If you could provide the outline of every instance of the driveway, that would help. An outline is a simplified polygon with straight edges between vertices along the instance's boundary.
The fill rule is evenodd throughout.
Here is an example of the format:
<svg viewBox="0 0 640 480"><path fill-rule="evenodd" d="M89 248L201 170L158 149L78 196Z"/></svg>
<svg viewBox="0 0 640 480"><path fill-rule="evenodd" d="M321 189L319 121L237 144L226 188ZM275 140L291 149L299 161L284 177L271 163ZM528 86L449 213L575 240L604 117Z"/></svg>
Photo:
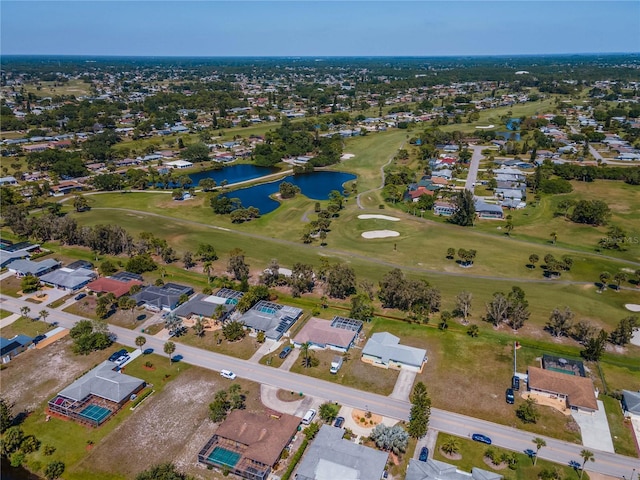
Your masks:
<svg viewBox="0 0 640 480"><path fill-rule="evenodd" d="M393 391L390 395L392 398L405 401L408 401L412 390L414 381L417 374L417 372L405 369L401 369L399 374Z"/></svg>
<svg viewBox="0 0 640 480"><path fill-rule="evenodd" d="M281 343L271 339L266 339L263 343L248 361L252 363L259 363L259 360L264 356L278 349Z"/></svg>
<svg viewBox="0 0 640 480"><path fill-rule="evenodd" d="M292 348L292 350L288 356L285 360L280 366L279 369L284 370L290 370L290 369L298 359L300 354L301 350L297 348Z"/></svg>
<svg viewBox="0 0 640 480"><path fill-rule="evenodd" d="M581 429L582 439L583 445L586 447L614 453L614 449L604 406L602 401L598 400L598 410L592 414L579 412L572 412L572 416L579 425Z"/></svg>
<svg viewBox="0 0 640 480"><path fill-rule="evenodd" d="M439 432L433 428L429 428L425 436L417 440L416 446L413 458L418 460L422 447L427 447L429 451L428 458L433 458L433 453L436 445L437 437Z"/></svg>

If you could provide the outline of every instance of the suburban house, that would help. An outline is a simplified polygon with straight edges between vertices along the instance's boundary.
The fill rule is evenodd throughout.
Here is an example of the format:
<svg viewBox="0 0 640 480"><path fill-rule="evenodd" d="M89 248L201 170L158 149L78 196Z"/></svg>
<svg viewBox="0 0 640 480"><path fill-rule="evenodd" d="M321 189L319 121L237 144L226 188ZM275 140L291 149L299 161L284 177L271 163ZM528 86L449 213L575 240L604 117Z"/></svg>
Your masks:
<svg viewBox="0 0 640 480"><path fill-rule="evenodd" d="M525 174L520 170L515 168L505 167L500 168L493 171L493 172L497 181L506 181L525 182Z"/></svg>
<svg viewBox="0 0 640 480"><path fill-rule="evenodd" d="M474 467L470 473L458 470L456 466L440 461L429 459L425 462L411 459L406 472L405 480L500 480L504 477L502 475Z"/></svg>
<svg viewBox="0 0 640 480"><path fill-rule="evenodd" d="M372 448L357 444L351 441L342 439L345 430L327 425L322 425L319 431L303 458L297 469L295 480L314 480L337 479L349 480L362 479L381 479L384 473L389 454Z"/></svg>
<svg viewBox="0 0 640 480"><path fill-rule="evenodd" d="M73 292L85 287L88 283L97 278L97 274L93 271L92 266L89 262L79 261L64 267L45 274L40 277L41 281L47 285L67 291Z"/></svg>
<svg viewBox="0 0 640 480"><path fill-rule="evenodd" d="M640 420L640 391L636 391L622 390L622 406L624 414L629 417L634 416Z"/></svg>
<svg viewBox="0 0 640 480"><path fill-rule="evenodd" d="M106 360L64 389L48 402L47 413L56 414L92 426L97 427L117 411L134 395L145 387L146 383L142 380L115 370L113 362Z"/></svg>
<svg viewBox="0 0 640 480"><path fill-rule="evenodd" d="M231 473L252 480L267 480L274 465L278 462L283 451L296 434L300 421L298 417L281 413L272 415L251 413L244 410L233 410L231 412L198 454L198 462L208 466L226 469Z"/></svg>
<svg viewBox="0 0 640 480"><path fill-rule="evenodd" d="M528 390L533 394L540 395L552 398L565 399L567 408L589 412L593 412L598 410L595 388L591 379L577 375L559 372L536 367L528 367Z"/></svg>
<svg viewBox="0 0 640 480"><path fill-rule="evenodd" d="M3 268L15 260L22 259L30 257L33 253L37 253L41 252L40 245L27 242L12 243L7 241L2 241L0 244L0 268Z"/></svg>
<svg viewBox="0 0 640 480"><path fill-rule="evenodd" d="M359 320L335 316L332 321L329 321L313 317L309 319L293 340L295 346L300 347L305 343L309 342L311 348L318 349L329 349L342 352L348 351L354 343L360 331L362 330L363 322Z"/></svg>
<svg viewBox="0 0 640 480"><path fill-rule="evenodd" d="M288 329L302 316L303 310L295 307L282 305L262 300L260 301L240 317L239 321L245 324L245 326L250 328L257 332L262 331L266 337L275 340L279 340Z"/></svg>
<svg viewBox="0 0 640 480"><path fill-rule="evenodd" d="M382 368L405 369L418 372L422 371L425 362L427 361L426 350L399 344L399 338L387 332L378 332L373 334L364 346L361 359L362 361Z"/></svg>
<svg viewBox="0 0 640 480"><path fill-rule="evenodd" d="M56 185L51 186L51 189L53 196L62 196L71 192L76 191L82 190L85 186L75 181L72 180L68 181L63 181Z"/></svg>
<svg viewBox="0 0 640 480"><path fill-rule="evenodd" d="M10 362L12 358L25 351L33 345L33 338L29 337L25 335L19 334L10 339L0 337L0 359L1 363L6 363Z"/></svg>
<svg viewBox="0 0 640 480"><path fill-rule="evenodd" d="M112 293L117 299L124 295L128 295L132 286L137 285L142 286L142 281L135 278L127 279L122 277L110 276L112 277L102 277L87 284L87 289L96 293Z"/></svg>
<svg viewBox="0 0 640 480"><path fill-rule="evenodd" d="M7 176L3 177L0 177L0 186L15 185L19 184L18 183L15 177L11 176Z"/></svg>
<svg viewBox="0 0 640 480"><path fill-rule="evenodd" d="M39 277L59 267L60 263L53 259L48 259L38 262L25 259L19 259L10 263L8 267L9 271L20 277L31 275L37 276Z"/></svg>
<svg viewBox="0 0 640 480"><path fill-rule="evenodd" d="M486 203L479 199L474 200L475 211L479 218L486 219L503 219L503 211L500 205Z"/></svg>
<svg viewBox="0 0 640 480"><path fill-rule="evenodd" d="M193 163L188 161L182 160L175 160L173 161L165 162L164 165L171 168L180 169L185 169L193 166Z"/></svg>
<svg viewBox="0 0 640 480"><path fill-rule="evenodd" d="M131 296L140 305L142 305L149 310L155 311L166 310L172 310L176 308L182 295L190 296L194 292L192 287L171 283L167 283L161 286L152 285L144 287L138 292Z"/></svg>
<svg viewBox="0 0 640 480"><path fill-rule="evenodd" d="M199 317L202 321L203 319L224 322L235 310L238 302L244 294L234 290L223 288L213 295L198 294L193 298L178 307L174 313L178 316L185 319L193 319L193 317Z"/></svg>
<svg viewBox="0 0 640 480"><path fill-rule="evenodd" d="M435 215L450 216L454 214L457 208L455 205L449 203L443 202L435 202L433 209Z"/></svg>

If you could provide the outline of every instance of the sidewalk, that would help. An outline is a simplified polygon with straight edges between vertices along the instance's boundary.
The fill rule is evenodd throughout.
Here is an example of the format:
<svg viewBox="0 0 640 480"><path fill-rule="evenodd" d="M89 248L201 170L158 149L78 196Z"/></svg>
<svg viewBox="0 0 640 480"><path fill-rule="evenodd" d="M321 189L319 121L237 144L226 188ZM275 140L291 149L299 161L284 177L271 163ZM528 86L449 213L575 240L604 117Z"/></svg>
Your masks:
<svg viewBox="0 0 640 480"><path fill-rule="evenodd" d="M0 328L3 328L11 324L17 320L22 316L19 314L14 313L5 318L1 320L0 321Z"/></svg>

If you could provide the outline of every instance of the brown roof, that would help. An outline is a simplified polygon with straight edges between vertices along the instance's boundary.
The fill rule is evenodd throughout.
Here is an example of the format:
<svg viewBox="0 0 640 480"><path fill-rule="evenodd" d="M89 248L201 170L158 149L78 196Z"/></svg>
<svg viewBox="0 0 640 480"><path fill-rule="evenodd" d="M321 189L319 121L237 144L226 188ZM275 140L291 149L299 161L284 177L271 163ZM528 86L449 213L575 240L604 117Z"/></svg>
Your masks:
<svg viewBox="0 0 640 480"><path fill-rule="evenodd" d="M286 414L278 414L279 418L272 417L265 414L260 415L241 410L233 410L215 432L219 436L237 442L247 446L243 456L263 464L273 466L279 458L283 450L295 434L300 423L300 419L294 416Z"/></svg>
<svg viewBox="0 0 640 480"><path fill-rule="evenodd" d="M598 410L598 407L595 395L593 381L589 378L575 376L543 369L538 367L528 367L528 384L531 389L540 390L567 395L569 406L581 407L593 410Z"/></svg>
<svg viewBox="0 0 640 480"><path fill-rule="evenodd" d="M302 344L306 342L311 342L316 344L333 345L346 348L349 347L358 333L352 330L331 327L331 321L311 317L293 340L295 343Z"/></svg>
<svg viewBox="0 0 640 480"><path fill-rule="evenodd" d="M142 282L133 279L125 282L106 277L103 277L87 284L87 288L95 292L113 293L116 298L118 298L129 293L130 289L133 285L142 285Z"/></svg>

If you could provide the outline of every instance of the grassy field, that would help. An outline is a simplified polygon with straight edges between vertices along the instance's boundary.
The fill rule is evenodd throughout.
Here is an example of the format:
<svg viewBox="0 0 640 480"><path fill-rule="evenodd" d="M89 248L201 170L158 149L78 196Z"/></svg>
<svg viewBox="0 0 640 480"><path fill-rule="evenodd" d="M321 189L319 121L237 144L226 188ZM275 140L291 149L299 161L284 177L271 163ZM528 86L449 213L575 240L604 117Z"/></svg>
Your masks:
<svg viewBox="0 0 640 480"><path fill-rule="evenodd" d="M485 462L485 453L488 446L466 438L456 437L460 445L459 453L463 457L459 460L453 460L444 456L439 448L450 435L438 434L437 442L433 454L433 458L456 466L461 470L470 472L474 467L494 472L504 476L505 480L527 480L539 478L540 473L546 469L560 469L565 480L576 480L580 477L580 473L567 465L561 465L540 459L535 466L530 458L523 453L517 454L518 462L514 471L508 468L498 468ZM511 454L511 452L501 448L492 446L491 448L500 454L504 453ZM584 473L582 480L589 479L588 473ZM535 450L535 446L532 442L532 449Z"/></svg>
<svg viewBox="0 0 640 480"><path fill-rule="evenodd" d="M33 320L29 318L21 317L0 330L1 336L7 338L13 338L15 335L22 334L26 335L32 338L45 333L53 328L50 324L39 320ZM32 318L37 316L37 312L32 312L31 314Z"/></svg>
<svg viewBox="0 0 640 480"><path fill-rule="evenodd" d="M72 95L76 97L90 94L91 90L91 84L76 79L72 79L64 83L49 81L41 81L36 84L28 83L24 84L24 88L27 93L32 93L38 97L68 96Z"/></svg>
<svg viewBox="0 0 640 480"><path fill-rule="evenodd" d="M241 340L234 342L230 342L225 339L221 332L212 332L208 331L201 337L196 336L191 329L184 335L173 339L177 342L176 354L179 354L179 344L182 343L192 346L243 359L249 359L258 349L260 345L254 337L246 336Z"/></svg>
<svg viewBox="0 0 640 480"><path fill-rule="evenodd" d="M622 410L620 401L605 395L600 395L599 398L603 403L605 408L615 452L619 454L630 456L637 457L638 453L635 447L635 441L630 422L625 420Z"/></svg>

